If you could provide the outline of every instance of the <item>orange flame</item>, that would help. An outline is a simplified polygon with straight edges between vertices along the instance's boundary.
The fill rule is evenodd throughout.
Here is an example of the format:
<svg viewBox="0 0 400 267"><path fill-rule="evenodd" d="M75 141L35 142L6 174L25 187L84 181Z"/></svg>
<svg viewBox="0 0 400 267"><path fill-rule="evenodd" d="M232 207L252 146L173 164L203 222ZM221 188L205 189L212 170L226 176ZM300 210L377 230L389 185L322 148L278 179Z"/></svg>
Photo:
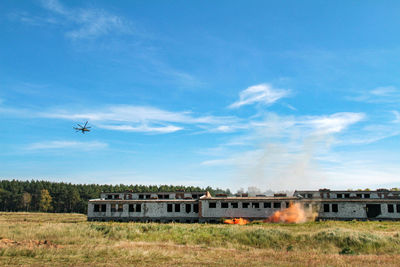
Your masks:
<svg viewBox="0 0 400 267"><path fill-rule="evenodd" d="M228 219L224 220L224 223L227 224L233 224L244 225L248 223L249 221L245 219L241 218L235 218L233 219Z"/></svg>
<svg viewBox="0 0 400 267"><path fill-rule="evenodd" d="M307 217L305 212L301 207L299 203L294 204L290 203L289 207L283 210L279 211L277 211L264 221L265 222L271 222L276 223L280 222L291 223L299 223L307 221Z"/></svg>

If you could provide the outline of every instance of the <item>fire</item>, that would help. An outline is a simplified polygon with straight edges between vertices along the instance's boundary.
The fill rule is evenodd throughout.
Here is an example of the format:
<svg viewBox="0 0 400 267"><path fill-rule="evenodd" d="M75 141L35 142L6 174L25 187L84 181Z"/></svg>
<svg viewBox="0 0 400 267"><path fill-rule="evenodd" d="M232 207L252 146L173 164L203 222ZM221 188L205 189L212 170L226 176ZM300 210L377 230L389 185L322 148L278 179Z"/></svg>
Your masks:
<svg viewBox="0 0 400 267"><path fill-rule="evenodd" d="M299 223L306 222L309 216L306 215L306 213L299 203L293 204L291 203L288 208L285 209L280 211L277 211L264 221L265 222L272 222L276 223L280 222L291 223Z"/></svg>
<svg viewBox="0 0 400 267"><path fill-rule="evenodd" d="M245 219L241 218L235 218L233 219L228 219L224 220L224 223L227 224L233 224L244 225L248 223L249 221Z"/></svg>
<svg viewBox="0 0 400 267"><path fill-rule="evenodd" d="M300 203L290 203L288 208L278 211L274 213L268 218L263 221L265 223L277 223L281 222L286 223L302 223L308 221L313 221L317 215L310 210L304 210ZM228 219L224 220L224 224L232 224L245 225L249 223L249 221L245 219L241 218L236 218L232 219Z"/></svg>

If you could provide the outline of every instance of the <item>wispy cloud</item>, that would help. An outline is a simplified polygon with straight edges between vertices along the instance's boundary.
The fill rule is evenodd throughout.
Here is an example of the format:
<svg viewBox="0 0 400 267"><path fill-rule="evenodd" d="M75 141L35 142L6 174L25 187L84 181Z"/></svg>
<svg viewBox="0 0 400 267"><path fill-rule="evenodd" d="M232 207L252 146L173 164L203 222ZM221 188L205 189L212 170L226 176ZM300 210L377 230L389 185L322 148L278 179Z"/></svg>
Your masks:
<svg viewBox="0 0 400 267"><path fill-rule="evenodd" d="M273 88L270 84L261 84L257 85L251 86L239 93L239 100L231 104L228 108L238 108L242 106L257 103L268 104L272 104L284 97L288 96L290 92L289 90Z"/></svg>
<svg viewBox="0 0 400 267"><path fill-rule="evenodd" d="M73 39L80 39L93 38L105 35L119 33L132 33L132 26L130 22L124 18L110 13L102 9L88 8L72 9L74 8L67 8L57 0L43 0L42 5L51 12L62 17L73 25L74 29L66 31L66 37Z"/></svg>
<svg viewBox="0 0 400 267"><path fill-rule="evenodd" d="M62 14L64 15L69 13L69 11L57 0L41 0L42 5L46 8L56 13Z"/></svg>
<svg viewBox="0 0 400 267"><path fill-rule="evenodd" d="M42 7L51 13L47 16L43 16L33 15L26 12L15 12L11 14L11 18L16 18L24 23L35 26L40 26L45 24L56 25L64 28L66 37L73 40L84 39L93 39L102 36L120 34L143 34L138 32L130 21L121 16L113 14L103 9L89 7L85 8L71 8L67 7L57 0L42 0L40 2Z"/></svg>
<svg viewBox="0 0 400 267"><path fill-rule="evenodd" d="M71 149L77 149L86 151L91 150L106 148L108 144L101 142L94 141L90 142L86 142L66 141L46 141L44 142L38 142L30 144L25 147L25 149L30 151L43 150L50 150Z"/></svg>
<svg viewBox="0 0 400 267"><path fill-rule="evenodd" d="M46 17L34 15L24 11L14 11L8 15L8 18L12 20L20 21L22 23L33 26L54 25L58 25L62 23L60 20L54 17Z"/></svg>
<svg viewBox="0 0 400 267"><path fill-rule="evenodd" d="M344 113L337 113L330 115L326 116L322 116L308 117L308 119L300 123L313 126L315 129L317 134L323 134L338 133L342 131L351 125L360 121L364 119L366 114L360 113L342 112Z"/></svg>
<svg viewBox="0 0 400 267"><path fill-rule="evenodd" d="M300 188L311 185L315 182L323 178L322 172L318 165L320 156L329 155L332 145L341 145L341 141L347 138L346 131L353 125L365 119L365 114L359 113L344 112L317 116L280 116L270 112L262 121L254 121L248 124L248 130L241 135L227 142L225 146L220 146L218 150L214 150L212 157L202 162L202 166L210 168L225 168L233 172L237 184L244 186L258 185L278 189L282 189L294 186Z"/></svg>
<svg viewBox="0 0 400 267"><path fill-rule="evenodd" d="M267 136L271 138L286 136L284 137L289 137L293 132L301 136L310 135L329 135L342 132L352 125L367 118L364 113L341 112L328 115L308 116L284 116L269 112L265 117L260 120L250 120L247 124L237 125L243 129L254 130L260 133L261 136ZM232 127L238 126L234 124Z"/></svg>
<svg viewBox="0 0 400 267"><path fill-rule="evenodd" d="M115 105L88 111L76 112L70 109L50 109L46 111L37 111L25 109L5 108L0 108L0 112L6 114L21 117L39 118L60 119L75 121L88 120L97 127L109 130L134 132L153 133L172 133L187 128L195 128L210 131L222 125L236 124L239 119L235 117L225 116L195 116L193 113L185 111L179 112L173 112L149 106L119 105Z"/></svg>
<svg viewBox="0 0 400 267"><path fill-rule="evenodd" d="M360 130L360 134L359 135L350 137L346 140L342 142L345 144L369 144L373 143L392 137L400 135L400 128L399 126L395 127L392 126L394 125L385 124L387 125L369 125Z"/></svg>
<svg viewBox="0 0 400 267"><path fill-rule="evenodd" d="M25 24L33 26L43 26L47 25L61 30L66 38L73 41L86 41L87 46L90 39L95 45L91 48L102 49L109 49L123 51L128 53L130 58L129 63L140 61L140 71L148 72L149 76L156 76L156 80L171 83L182 88L192 88L204 85L204 82L185 70L174 67L173 65L160 59L156 51L165 49L157 46L153 41L158 40L160 34L153 34L135 21L125 17L100 8L91 6L81 7L75 7L67 6L69 2L65 1L65 5L61 2L57 0L40 0L41 6L45 12L43 15L37 14L32 14L25 11L16 11L8 15L11 20L17 20Z"/></svg>
<svg viewBox="0 0 400 267"><path fill-rule="evenodd" d="M387 86L383 87L378 87L374 89L366 91L360 92L358 95L352 96L347 97L348 100L363 102L372 103L398 103L400 100L400 91L397 87L391 86Z"/></svg>
<svg viewBox="0 0 400 267"><path fill-rule="evenodd" d="M122 18L118 16L110 14L103 10L97 10L93 9L91 10L83 10L79 11L75 20L78 27L76 29L66 32L66 37L73 39L77 39L94 38L100 36L111 34L120 33L131 33L131 26L129 26L129 23Z"/></svg>
<svg viewBox="0 0 400 267"><path fill-rule="evenodd" d="M153 57L145 57L146 62L151 64L157 69L160 74L165 75L167 81L172 79L179 87L185 88L189 88L198 87L205 84L196 77L182 70L177 69L168 64Z"/></svg>
<svg viewBox="0 0 400 267"><path fill-rule="evenodd" d="M330 141L329 137L334 135L343 134L350 126L363 120L366 116L362 113L355 113L348 112L344 113L335 113L330 115L312 116L280 116L274 113L270 113L261 121L253 121L242 127L248 129L242 135L236 136L225 144L226 147L233 147L238 146L271 143L287 144L288 148L283 149L288 153L298 151L299 149L306 140L314 140L314 142L321 142ZM203 163L210 164L222 163L223 165L235 163L236 161L229 158L211 160ZM223 154L231 154L220 147L218 150ZM262 153L263 150L250 150L256 153Z"/></svg>
<svg viewBox="0 0 400 267"><path fill-rule="evenodd" d="M102 121L125 122L168 122L188 124L216 124L225 122L233 119L230 117L200 116L199 117L193 116L191 112L174 112L161 109L155 107L147 106L121 105L115 105L96 111L78 113L67 111L59 111L55 110L49 113L45 113L42 115L49 117L71 119L89 119L93 121Z"/></svg>
<svg viewBox="0 0 400 267"><path fill-rule="evenodd" d="M122 131L133 132L154 133L161 133L159 134L166 133L170 133L178 131L184 129L181 127L171 125L155 127L155 126L140 125L135 127L130 125L99 125L100 128L111 130Z"/></svg>
<svg viewBox="0 0 400 267"><path fill-rule="evenodd" d="M392 121L395 123L400 123L400 112L393 110L395 111L392 111L395 116L395 120Z"/></svg>

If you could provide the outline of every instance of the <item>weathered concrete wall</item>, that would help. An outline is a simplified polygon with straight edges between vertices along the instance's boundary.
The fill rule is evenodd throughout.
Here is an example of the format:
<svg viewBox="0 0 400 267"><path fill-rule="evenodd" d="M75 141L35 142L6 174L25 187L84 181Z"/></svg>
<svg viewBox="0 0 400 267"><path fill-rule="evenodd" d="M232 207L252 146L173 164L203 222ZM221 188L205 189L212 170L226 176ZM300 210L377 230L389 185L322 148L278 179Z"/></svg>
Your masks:
<svg viewBox="0 0 400 267"><path fill-rule="evenodd" d="M202 211L201 209L202 218L241 218L266 218L272 215L275 211L280 210L286 208L286 201L256 201L244 200L240 201L218 200L201 200L202 204ZM270 208L264 208L264 202L272 203ZM274 208L273 203L280 203L282 208ZM210 203L216 203L216 208L210 208ZM228 203L228 208L222 208L222 203ZM233 208L231 203L237 203L239 208ZM243 208L243 203L249 203L248 208ZM252 203L259 203L259 208L255 208Z"/></svg>
<svg viewBox="0 0 400 267"><path fill-rule="evenodd" d="M367 218L365 208L357 202L347 203L349 202L337 202L333 203L325 202L324 203L320 205L319 216L321 218L335 218L344 219L348 218L361 219L365 219ZM337 204L338 206L338 212L333 212L332 209L332 204ZM324 212L324 204L328 204L329 206L329 212Z"/></svg>
<svg viewBox="0 0 400 267"><path fill-rule="evenodd" d="M114 201L110 202L90 202L88 208L88 217L93 217L100 218L98 217L121 218L172 218L176 217L183 218L198 218L198 213L194 212L194 205L199 203L197 201L193 201L167 202L169 201L162 202L156 201L152 202L148 201L147 202L137 201ZM107 206L106 212L94 212L94 204L106 204ZM111 210L111 204L122 205L123 209L122 211L118 211L118 207L116 206L117 211L113 212ZM133 204L136 212L129 212L129 204ZM168 212L167 209L168 204L172 204L172 212ZM136 211L136 204L141 205L140 213ZM180 213L175 211L175 205L179 205L180 209ZM186 212L186 204L190 205L190 212Z"/></svg>
<svg viewBox="0 0 400 267"><path fill-rule="evenodd" d="M400 219L400 209L396 209L400 202L394 202L390 203L378 202L371 201L367 203L363 202L348 202L342 201L344 202L325 202L321 204L319 214L319 218L326 218L349 219L372 219L370 220L377 219ZM380 205L381 209L381 214L375 217L368 218L367 213L367 204L376 204ZM324 212L324 204L330 204L330 212ZM332 204L338 204L338 212L332 212ZM393 205L393 212L388 212L388 205Z"/></svg>

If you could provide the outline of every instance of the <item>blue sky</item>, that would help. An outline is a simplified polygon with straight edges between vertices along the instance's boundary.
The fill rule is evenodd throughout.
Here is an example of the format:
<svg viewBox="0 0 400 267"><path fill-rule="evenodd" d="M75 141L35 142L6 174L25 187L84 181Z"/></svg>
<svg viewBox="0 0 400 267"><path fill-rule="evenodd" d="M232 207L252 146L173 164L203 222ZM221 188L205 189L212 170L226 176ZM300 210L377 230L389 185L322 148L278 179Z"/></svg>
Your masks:
<svg viewBox="0 0 400 267"><path fill-rule="evenodd" d="M400 187L400 33L399 1L385 1L384 5L374 1L71 1L0 1L0 123L0 177L4 179L43 179L76 183L177 184L229 188L233 190L255 186L261 189L315 189L326 187L338 189L359 188ZM93 128L89 134L76 133L72 127L87 120Z"/></svg>

